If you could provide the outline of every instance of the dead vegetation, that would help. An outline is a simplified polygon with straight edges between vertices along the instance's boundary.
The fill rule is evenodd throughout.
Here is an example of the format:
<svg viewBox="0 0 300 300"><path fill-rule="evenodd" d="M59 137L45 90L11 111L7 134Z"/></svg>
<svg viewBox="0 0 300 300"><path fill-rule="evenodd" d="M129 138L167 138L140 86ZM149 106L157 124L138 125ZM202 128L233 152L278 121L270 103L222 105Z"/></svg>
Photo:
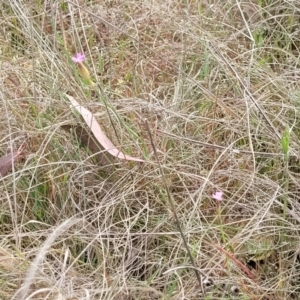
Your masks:
<svg viewBox="0 0 300 300"><path fill-rule="evenodd" d="M300 8L296 0L226 1L89 1L5 1L1 2L0 51L0 85L2 118L0 124L0 171L4 160L7 166L0 180L1 188L0 299L124 299L247 299L251 300L298 299L299 291L299 158L299 28ZM110 155L105 147L100 147L89 126L70 104L68 94L93 114L116 149L128 156L141 158L147 162L126 161ZM71 57L80 52L86 55L84 63L96 84L94 88L84 81ZM223 201L217 201L211 196L217 191L223 192ZM175 213L186 241L186 246L175 220ZM20 158L20 147L26 145ZM200 275L200 285L194 270Z"/></svg>

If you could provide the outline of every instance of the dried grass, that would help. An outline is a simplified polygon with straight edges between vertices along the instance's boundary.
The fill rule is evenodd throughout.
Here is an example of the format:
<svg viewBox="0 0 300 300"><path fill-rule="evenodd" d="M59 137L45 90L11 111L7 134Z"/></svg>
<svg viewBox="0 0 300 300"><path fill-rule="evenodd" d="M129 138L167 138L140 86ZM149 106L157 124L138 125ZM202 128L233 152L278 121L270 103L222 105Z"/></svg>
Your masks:
<svg viewBox="0 0 300 300"><path fill-rule="evenodd" d="M1 178L1 238L0 249L1 299L173 299L298 299L299 289L299 170L298 166L299 130L298 116L299 96L299 30L300 8L295 1L116 1L76 1L63 2L33 1L5 1L1 2L1 66L0 85L2 117L0 123L1 156L17 149L26 141L28 149L24 160L16 163L12 172ZM80 117L70 109L65 93L69 94L94 113L109 138L126 154L146 158L147 163L116 161L104 166L77 136L76 125L87 129ZM93 89L84 84L70 58L77 52L84 52L87 58L85 62L98 86ZM176 212L197 268L201 271L205 294L201 291L168 200L167 189L175 205ZM285 162L281 141L286 128L290 129L290 158ZM145 121L148 122L162 169L158 167ZM210 196L217 190L224 191L224 200L218 205ZM248 277L236 261L240 262L258 277L257 281ZM237 260L218 250L220 246Z"/></svg>

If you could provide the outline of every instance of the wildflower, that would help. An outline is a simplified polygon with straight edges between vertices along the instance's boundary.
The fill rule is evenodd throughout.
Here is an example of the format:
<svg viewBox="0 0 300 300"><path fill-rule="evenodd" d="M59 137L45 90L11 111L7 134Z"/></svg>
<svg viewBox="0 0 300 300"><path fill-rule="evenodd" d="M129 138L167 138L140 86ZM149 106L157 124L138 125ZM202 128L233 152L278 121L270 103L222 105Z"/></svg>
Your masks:
<svg viewBox="0 0 300 300"><path fill-rule="evenodd" d="M212 198L216 200L217 201L222 201L223 199L223 192L221 191L216 191L212 196Z"/></svg>
<svg viewBox="0 0 300 300"><path fill-rule="evenodd" d="M79 53L76 54L76 56L72 57L72 61L75 63L81 63L85 60L85 56L84 54L79 52Z"/></svg>
<svg viewBox="0 0 300 300"><path fill-rule="evenodd" d="M72 57L72 61L78 65L78 67L83 79L87 82L86 83L93 87L95 84L91 79L90 73L89 73L88 69L84 66L83 61L85 60L85 56L84 54L79 52L79 53L75 54L77 55Z"/></svg>

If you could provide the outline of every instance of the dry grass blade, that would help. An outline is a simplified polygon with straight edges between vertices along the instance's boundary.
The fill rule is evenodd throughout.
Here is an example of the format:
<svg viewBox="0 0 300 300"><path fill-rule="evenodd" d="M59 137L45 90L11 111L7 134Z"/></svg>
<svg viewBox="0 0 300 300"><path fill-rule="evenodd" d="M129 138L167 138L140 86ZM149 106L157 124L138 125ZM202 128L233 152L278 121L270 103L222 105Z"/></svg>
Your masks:
<svg viewBox="0 0 300 300"><path fill-rule="evenodd" d="M53 232L47 239L44 243L39 252L36 256L33 262L27 272L23 286L17 291L17 299L20 300L26 299L25 298L29 290L31 285L34 281L34 279L35 275L39 268L39 266L41 262L44 258L47 253L47 251L49 248L55 241L59 235L60 235L66 230L75 224L78 220L70 218L66 220L56 228Z"/></svg>
<svg viewBox="0 0 300 300"><path fill-rule="evenodd" d="M159 160L156 148L154 144L150 128L148 123L146 120L146 127L148 131L152 147L160 170L163 183L166 190L167 195L173 216L185 247L187 252L198 282L202 292L204 296L205 295L205 291L203 285L201 275L205 277L205 274L204 274L197 268L193 257L189 247L184 233L182 230L178 216L176 212L175 206L168 187L163 170L161 166L160 160Z"/></svg>
<svg viewBox="0 0 300 300"><path fill-rule="evenodd" d="M81 115L91 130L97 140L104 148L107 151L113 156L122 159L140 162L145 162L145 160L138 158L133 157L125 154L116 148L113 144L108 138L103 131L100 126L91 112L79 104L72 96L66 95L70 101L72 105Z"/></svg>
<svg viewBox="0 0 300 300"><path fill-rule="evenodd" d="M8 271L12 271L14 272L18 270L18 266L20 263L20 258L17 258L13 252L11 250L9 251L3 247L1 245L0 247L0 269L2 268Z"/></svg>
<svg viewBox="0 0 300 300"><path fill-rule="evenodd" d="M281 136L276 127L274 126L269 118L259 105L257 101L253 96L252 94L235 69L232 65L220 51L217 46L211 41L212 48L215 52L222 60L225 64L228 69L229 70L233 73L239 83L241 87L246 93L253 103L257 108L267 122L270 127L279 139L280 141L281 137Z"/></svg>

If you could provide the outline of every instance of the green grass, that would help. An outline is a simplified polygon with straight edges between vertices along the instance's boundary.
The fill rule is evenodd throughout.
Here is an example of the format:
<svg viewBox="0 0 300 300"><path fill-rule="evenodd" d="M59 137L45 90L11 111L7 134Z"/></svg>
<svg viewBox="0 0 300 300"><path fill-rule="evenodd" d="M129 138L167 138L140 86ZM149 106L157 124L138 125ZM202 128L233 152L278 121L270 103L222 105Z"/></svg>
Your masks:
<svg viewBox="0 0 300 300"><path fill-rule="evenodd" d="M12 171L0 179L0 277L0 299L144 299L245 299L249 300L298 299L299 289L300 258L298 253L300 212L299 205L299 57L300 39L299 30L300 10L293 1L199 1L91 1L51 3L41 1L14 1L1 3L0 51L1 89L0 154L4 155L26 143L26 149ZM111 157L93 138L88 127L66 97L66 93L92 112L106 134L119 150L129 155L146 159L144 164ZM92 87L81 76L77 67L70 58L78 52L85 52L85 63L96 86ZM218 203L211 197L216 190L224 192L223 201ZM252 280L238 265L238 260L258 278ZM233 259L218 249L217 245L232 255ZM196 273L201 275L201 288ZM182 239L181 228L187 244Z"/></svg>

